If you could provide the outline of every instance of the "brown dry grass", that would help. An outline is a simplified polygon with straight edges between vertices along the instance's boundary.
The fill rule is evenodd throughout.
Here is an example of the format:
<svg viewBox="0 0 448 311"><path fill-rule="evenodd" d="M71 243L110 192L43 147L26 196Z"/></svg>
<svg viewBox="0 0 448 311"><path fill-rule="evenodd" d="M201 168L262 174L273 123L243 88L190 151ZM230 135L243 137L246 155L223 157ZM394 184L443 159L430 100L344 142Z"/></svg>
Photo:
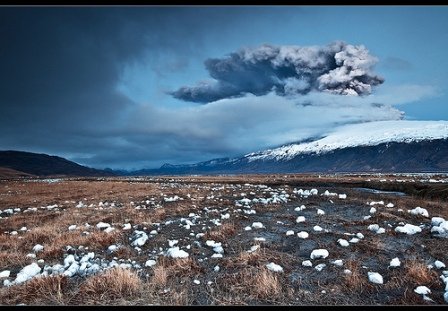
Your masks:
<svg viewBox="0 0 448 311"><path fill-rule="evenodd" d="M128 246L121 245L113 254L114 257L123 258L131 258L131 256L135 256L136 255L136 251Z"/></svg>
<svg viewBox="0 0 448 311"><path fill-rule="evenodd" d="M415 221L427 219L420 215L412 215L406 212L409 209L413 209L418 206L427 209L430 217L437 216L448 218L448 211L445 207L447 203L442 200L437 198L421 198L414 196L401 196L399 197L395 197L392 202L395 206L390 210L394 210L400 208L404 210L404 213L397 214L411 221Z"/></svg>
<svg viewBox="0 0 448 311"><path fill-rule="evenodd" d="M216 282L217 286L216 292L212 296L215 303L220 304L239 304L237 305L251 304L255 302L266 304L283 302L293 297L294 291L291 287L287 287L285 282L284 275L270 271L264 267L260 268L252 267L246 267L234 273L228 273L218 277Z"/></svg>
<svg viewBox="0 0 448 311"><path fill-rule="evenodd" d="M38 255L43 258L54 259L62 258L65 248L68 245L75 247L82 245L89 248L89 251L103 252L108 246L113 244L117 244L123 241L122 233L116 230L109 233L107 233L100 231L95 231L87 235L83 235L79 232L71 232L63 234L58 235L52 244L48 245L44 245L44 250Z"/></svg>
<svg viewBox="0 0 448 311"><path fill-rule="evenodd" d="M34 213L27 213L10 216L8 219L4 219L2 225L2 229L11 231L20 229L21 227L25 226L29 229L41 226L46 223L51 222L58 222L60 218L60 214L56 214L55 212L41 211Z"/></svg>
<svg viewBox="0 0 448 311"><path fill-rule="evenodd" d="M4 269L8 269L22 267L26 265L31 262L30 259L26 258L24 254L22 252L12 251L1 251L0 254L0 270Z"/></svg>
<svg viewBox="0 0 448 311"><path fill-rule="evenodd" d="M443 291L443 287L439 279L436 271L428 269L426 264L422 260L414 259L406 260L402 264L403 268L397 268L392 270L388 275L389 281L385 284L384 289L389 291L391 297L390 304L409 305L421 305L430 304L422 299L422 297L414 292L414 289L418 286L424 285L430 288L434 291ZM429 295L434 299L440 303L442 303L442 298L433 295Z"/></svg>
<svg viewBox="0 0 448 311"><path fill-rule="evenodd" d="M59 233L58 230L56 230L55 226L48 225L44 225L33 229L29 232L26 235L26 242L22 243L22 247L26 247L28 248L32 247L37 244L48 244L52 242L56 238Z"/></svg>
<svg viewBox="0 0 448 311"><path fill-rule="evenodd" d="M82 209L82 213L80 215L76 215L76 221L81 224L88 223L92 225L97 223L101 221L102 222L110 223L111 225L116 224L120 225L125 223L138 224L158 222L162 221L166 217L166 213L164 209L151 209L147 210L143 209L136 209L128 205L119 208L98 210L88 208Z"/></svg>
<svg viewBox="0 0 448 311"><path fill-rule="evenodd" d="M404 264L409 266L405 267L404 274L402 269L394 269L389 275L389 281L385 284L384 289L390 293L390 304L397 305L426 305L431 303L423 300L421 295L415 293L414 290L416 287L422 285L427 286L434 292L443 292L443 287L441 284L440 280L437 280L437 275L434 271L430 271L420 263L414 261L408 262ZM443 298L433 294L429 296L439 303L443 303Z"/></svg>
<svg viewBox="0 0 448 311"><path fill-rule="evenodd" d="M154 286L159 287L164 287L167 285L168 277L168 269L163 265L157 265L153 270L153 275L151 278L151 282Z"/></svg>
<svg viewBox="0 0 448 311"><path fill-rule="evenodd" d="M64 305L69 304L72 297L72 290L67 277L59 275L57 276L37 277L21 285L15 286L5 289L0 292L0 301L5 304L17 304L21 303L39 305Z"/></svg>
<svg viewBox="0 0 448 311"><path fill-rule="evenodd" d="M279 279L275 273L270 271L265 268L261 268L263 269L258 270L253 279L247 281L256 281L255 295L259 298L264 299L271 297L278 297L281 292L281 285Z"/></svg>
<svg viewBox="0 0 448 311"><path fill-rule="evenodd" d="M141 291L141 299L139 304L146 305L150 304L155 305L183 306L192 304L192 299L193 299L190 286L186 284L186 280L176 279L160 287L161 284L157 284L152 282L145 283Z"/></svg>
<svg viewBox="0 0 448 311"><path fill-rule="evenodd" d="M248 252L245 250L241 250L237 255L233 256L225 257L220 261L220 265L229 269L239 269L250 266L255 267L263 267L270 262L274 262L279 265L283 267L286 273L292 269L295 266L300 264L298 258L293 255L288 253L280 252L274 249L270 249L265 246L260 246L260 248L253 252Z"/></svg>
<svg viewBox="0 0 448 311"><path fill-rule="evenodd" d="M58 204L64 206L73 206L86 198L88 202L99 204L100 201L111 201L122 202L139 201L151 196L160 194L155 183L136 183L124 181L99 181L91 180L87 181L73 180L65 180L55 183L16 181L18 182L0 182L0 187L1 191L5 191L2 186L8 185L8 191L18 195L0 196L0 209L7 208L11 206L18 207L23 207L34 206L38 203L40 207L52 204ZM73 201L76 203L65 203L65 201ZM38 202L34 201L38 198Z"/></svg>
<svg viewBox="0 0 448 311"><path fill-rule="evenodd" d="M168 294L170 295L165 296L163 300L161 300L158 304L162 305L182 306L191 305L191 301L192 297L188 295L190 294L188 288L178 288L170 293Z"/></svg>
<svg viewBox="0 0 448 311"><path fill-rule="evenodd" d="M179 265L172 265L168 268L160 264L154 270L154 275L146 283L134 272L128 269L114 268L79 281L61 275L35 278L23 284L4 288L0 288L0 304L13 305L24 303L28 305L150 305L187 305L192 303L191 288L187 283L192 281L190 276L181 277L184 271L178 275L172 270L179 269ZM167 278L170 273L171 277Z"/></svg>
<svg viewBox="0 0 448 311"><path fill-rule="evenodd" d="M227 222L218 227L214 230L207 232L203 237L204 240L213 240L217 242L224 242L228 240L230 238L235 235L238 230L238 227L235 222Z"/></svg>
<svg viewBox="0 0 448 311"><path fill-rule="evenodd" d="M170 216L185 215L191 212L195 212L196 209L192 206L191 202L185 200L185 201L165 202L163 204L164 209L166 213L170 215Z"/></svg>
<svg viewBox="0 0 448 311"><path fill-rule="evenodd" d="M88 278L80 285L79 290L74 298L77 304L108 304L113 303L114 300L127 301L136 298L140 296L143 283L140 279L137 274L129 270L120 268L112 268L103 273Z"/></svg>
<svg viewBox="0 0 448 311"><path fill-rule="evenodd" d="M403 279L407 282L411 284L420 285L425 285L427 286L433 283L437 283L439 281L437 272L433 270L428 269L427 264L417 259L411 260L406 260L404 264L405 268L405 273Z"/></svg>
<svg viewBox="0 0 448 311"><path fill-rule="evenodd" d="M257 213L272 212L278 211L281 206L283 206L279 203L274 203L276 204L267 204L269 205L261 204L257 204L253 206Z"/></svg>
<svg viewBox="0 0 448 311"><path fill-rule="evenodd" d="M163 266L167 269L167 273L170 278L175 276L180 277L195 277L200 275L204 273L204 268L199 265L194 259L190 257L186 258L174 259L163 257L159 260L159 264Z"/></svg>
<svg viewBox="0 0 448 311"><path fill-rule="evenodd" d="M224 267L231 268L244 267L249 266L253 266L257 267L261 265L263 261L267 261L267 259L259 248L257 251L249 253L245 251L241 251L239 255L232 258L225 258L222 263Z"/></svg>
<svg viewBox="0 0 448 311"><path fill-rule="evenodd" d="M352 273L344 276L344 282L349 292L355 292L359 294L366 290L372 289L372 285L369 283L367 273L361 270L361 266L358 260L348 260L345 265L346 269L349 269Z"/></svg>
<svg viewBox="0 0 448 311"><path fill-rule="evenodd" d="M365 240L364 238L364 243L358 243L354 245L353 246L354 250L361 251L366 254L376 254L376 255L380 254L384 252L386 247L385 243L382 239L381 236L367 236L367 234Z"/></svg>
<svg viewBox="0 0 448 311"><path fill-rule="evenodd" d="M436 239L432 238L434 239L428 239L426 243L425 244L427 252L428 252L432 257L437 258L443 261L443 258L447 258L447 254L446 250L448 249L448 239Z"/></svg>
<svg viewBox="0 0 448 311"><path fill-rule="evenodd" d="M0 237L0 269L15 268L22 266L30 262L30 259L26 258L26 250L21 249L21 243L24 239L18 239L18 236L13 236L2 234Z"/></svg>
<svg viewBox="0 0 448 311"><path fill-rule="evenodd" d="M7 250L9 251L14 250L18 250L19 248L20 243L20 239L18 239L18 236L12 236L8 234L0 234L0 250Z"/></svg>

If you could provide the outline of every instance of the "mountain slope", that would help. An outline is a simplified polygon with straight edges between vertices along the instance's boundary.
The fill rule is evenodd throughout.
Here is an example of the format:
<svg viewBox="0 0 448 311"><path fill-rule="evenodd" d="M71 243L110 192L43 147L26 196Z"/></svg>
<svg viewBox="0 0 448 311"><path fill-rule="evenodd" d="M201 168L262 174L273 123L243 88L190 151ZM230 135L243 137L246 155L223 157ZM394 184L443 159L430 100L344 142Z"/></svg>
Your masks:
<svg viewBox="0 0 448 311"><path fill-rule="evenodd" d="M285 159L291 159L296 156L302 154L320 154L343 148L379 145L383 143L398 142L409 143L427 140L434 140L448 138L448 121L401 121L381 121L350 125L347 125L339 128L334 132L323 138L312 142L300 144L293 144L274 149L249 154L245 156L251 161L259 159L274 159L278 160Z"/></svg>
<svg viewBox="0 0 448 311"><path fill-rule="evenodd" d="M286 172L442 172L448 172L448 121L404 121L383 121L344 126L339 128L325 137L314 141L298 144L292 144L273 149L251 153L239 158L222 158L190 165L171 165L167 164L156 170L143 170L138 173L145 174L187 174L210 173L263 173Z"/></svg>
<svg viewBox="0 0 448 311"><path fill-rule="evenodd" d="M29 174L22 172L9 168L4 167L0 167L0 179L20 178L23 177L36 177L35 175Z"/></svg>
<svg viewBox="0 0 448 311"><path fill-rule="evenodd" d="M40 176L55 176L59 175L70 176L109 176L113 175L112 173L86 167L60 157L34 153L18 151L0 151L0 167L17 171L22 173Z"/></svg>

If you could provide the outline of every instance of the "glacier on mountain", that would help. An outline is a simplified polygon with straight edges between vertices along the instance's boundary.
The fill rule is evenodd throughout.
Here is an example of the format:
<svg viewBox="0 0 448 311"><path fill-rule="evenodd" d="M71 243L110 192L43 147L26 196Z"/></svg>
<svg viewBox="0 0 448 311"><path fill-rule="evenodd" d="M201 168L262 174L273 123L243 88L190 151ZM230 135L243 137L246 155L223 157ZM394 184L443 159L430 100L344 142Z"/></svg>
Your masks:
<svg viewBox="0 0 448 311"><path fill-rule="evenodd" d="M352 124L339 127L335 131L320 139L310 142L298 144L290 144L277 148L246 154L244 157L250 162L258 160L289 160L300 154L323 154L338 149L361 146L374 146L382 143L395 142L403 142L407 143L425 140L441 139L448 138L448 121L418 121L401 120L397 121L380 121L357 124Z"/></svg>

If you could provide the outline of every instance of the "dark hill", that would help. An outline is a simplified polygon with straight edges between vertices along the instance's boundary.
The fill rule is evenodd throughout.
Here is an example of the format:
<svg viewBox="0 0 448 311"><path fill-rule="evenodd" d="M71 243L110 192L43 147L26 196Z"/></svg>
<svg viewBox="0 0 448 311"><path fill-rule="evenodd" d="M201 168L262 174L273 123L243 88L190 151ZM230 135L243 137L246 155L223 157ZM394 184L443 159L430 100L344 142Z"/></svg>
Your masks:
<svg viewBox="0 0 448 311"><path fill-rule="evenodd" d="M84 176L88 177L99 176L113 176L113 173L87 167L57 156L52 156L45 154L40 154L28 152L16 151L0 151L0 167L10 169L24 173L43 177L48 176Z"/></svg>

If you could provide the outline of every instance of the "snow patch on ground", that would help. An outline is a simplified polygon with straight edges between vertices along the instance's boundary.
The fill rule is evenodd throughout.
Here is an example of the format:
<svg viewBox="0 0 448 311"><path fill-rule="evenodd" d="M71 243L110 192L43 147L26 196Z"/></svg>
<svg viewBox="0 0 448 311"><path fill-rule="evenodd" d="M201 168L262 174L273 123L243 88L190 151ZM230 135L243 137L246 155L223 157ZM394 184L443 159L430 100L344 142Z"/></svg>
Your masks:
<svg viewBox="0 0 448 311"><path fill-rule="evenodd" d="M296 220L296 223L301 223L306 221L306 218L303 216L298 216Z"/></svg>
<svg viewBox="0 0 448 311"><path fill-rule="evenodd" d="M154 260L147 260L145 264L145 267L151 267L155 265L156 265L156 261Z"/></svg>
<svg viewBox="0 0 448 311"><path fill-rule="evenodd" d="M310 236L309 235L307 232L303 231L300 231L302 232L297 233L297 236L302 239L306 239Z"/></svg>
<svg viewBox="0 0 448 311"><path fill-rule="evenodd" d="M427 295L431 293L431 291L428 287L424 286L418 286L418 287L414 289L414 292L421 295Z"/></svg>
<svg viewBox="0 0 448 311"><path fill-rule="evenodd" d="M438 260L436 260L434 264L437 269L441 269L446 267L446 265L442 262Z"/></svg>
<svg viewBox="0 0 448 311"><path fill-rule="evenodd" d="M294 231L293 230L289 230L286 232L286 236L289 236L294 235Z"/></svg>
<svg viewBox="0 0 448 311"><path fill-rule="evenodd" d="M389 267L398 267L402 264L401 263L398 257L393 258L390 262Z"/></svg>
<svg viewBox="0 0 448 311"><path fill-rule="evenodd" d="M174 202L182 199L178 196L176 195L172 197L164 197L164 201L167 202Z"/></svg>
<svg viewBox="0 0 448 311"><path fill-rule="evenodd" d="M337 242L338 242L340 246L344 247L348 247L349 246L349 242L347 240L343 239L338 239Z"/></svg>
<svg viewBox="0 0 448 311"><path fill-rule="evenodd" d="M368 226L368 230L369 230L376 233L376 234L380 234L385 233L385 229L380 227L378 224L372 224Z"/></svg>
<svg viewBox="0 0 448 311"><path fill-rule="evenodd" d="M435 235L435 236L448 238L448 220L447 222L444 218L438 217L433 217L431 223L432 224L431 233Z"/></svg>
<svg viewBox="0 0 448 311"><path fill-rule="evenodd" d="M0 278L8 278L10 275L10 270L3 270L5 271L1 271L0 274Z"/></svg>
<svg viewBox="0 0 448 311"><path fill-rule="evenodd" d="M260 222L254 222L253 221L252 228L256 229L260 229L265 228L263 224Z"/></svg>
<svg viewBox="0 0 448 311"><path fill-rule="evenodd" d="M190 255L188 253L184 251L179 249L179 247L172 247L174 248L169 248L166 253L166 254L168 257L177 258L186 258Z"/></svg>
<svg viewBox="0 0 448 311"><path fill-rule="evenodd" d="M44 249L43 245L39 244L37 244L33 247L32 251L33 249L33 252L37 253L42 251Z"/></svg>
<svg viewBox="0 0 448 311"><path fill-rule="evenodd" d="M32 263L32 264L25 266L17 275L15 280L14 281L15 284L19 284L27 281L31 279L37 275L41 272L41 268L39 267L37 263Z"/></svg>
<svg viewBox="0 0 448 311"><path fill-rule="evenodd" d="M311 261L309 260L305 260L307 261L302 261L302 266L308 267L312 267L313 265Z"/></svg>
<svg viewBox="0 0 448 311"><path fill-rule="evenodd" d="M317 265L316 264L315 269L320 272L321 271L326 267L326 264L322 263Z"/></svg>
<svg viewBox="0 0 448 311"><path fill-rule="evenodd" d="M111 227L111 225L107 223L101 222L99 222L96 226L97 228L101 230L101 229L105 229Z"/></svg>
<svg viewBox="0 0 448 311"><path fill-rule="evenodd" d="M311 252L310 258L313 259L325 258L329 256L329 254L328 250L324 249L316 249Z"/></svg>
<svg viewBox="0 0 448 311"><path fill-rule="evenodd" d="M130 239L134 241L131 244L132 246L139 247L144 245L148 239L149 238L147 234L143 231L137 230L136 229Z"/></svg>
<svg viewBox="0 0 448 311"><path fill-rule="evenodd" d="M370 282L377 284L383 284L383 276L376 272L368 272L368 278Z"/></svg>
<svg viewBox="0 0 448 311"><path fill-rule="evenodd" d="M396 232L403 233L410 235L412 235L420 232L423 230L419 227L414 225L408 224L403 225L405 226L397 226L395 229Z"/></svg>
<svg viewBox="0 0 448 311"><path fill-rule="evenodd" d="M279 265L276 264L272 262L266 265L267 269L268 269L274 272L283 272L283 268Z"/></svg>
<svg viewBox="0 0 448 311"><path fill-rule="evenodd" d="M423 208L419 207L417 207L411 210L408 210L409 213L413 215L422 215L424 217L429 217L429 214L427 210Z"/></svg>

